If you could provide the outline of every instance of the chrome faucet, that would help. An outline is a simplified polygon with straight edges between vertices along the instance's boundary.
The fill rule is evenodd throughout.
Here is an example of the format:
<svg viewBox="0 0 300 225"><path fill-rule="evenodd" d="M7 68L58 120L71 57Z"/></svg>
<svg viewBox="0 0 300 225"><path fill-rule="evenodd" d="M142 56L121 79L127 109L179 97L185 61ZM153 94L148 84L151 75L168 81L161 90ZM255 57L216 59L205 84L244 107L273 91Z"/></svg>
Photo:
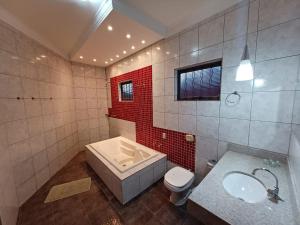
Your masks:
<svg viewBox="0 0 300 225"><path fill-rule="evenodd" d="M257 168L252 171L253 176L258 170L262 170L270 173L275 179L276 183L273 190L271 189L267 189L268 194L269 198L269 200L270 200L276 203L278 202L278 200L282 201L284 200L280 198L278 194L279 194L278 179L276 175L272 172L269 170L265 168Z"/></svg>

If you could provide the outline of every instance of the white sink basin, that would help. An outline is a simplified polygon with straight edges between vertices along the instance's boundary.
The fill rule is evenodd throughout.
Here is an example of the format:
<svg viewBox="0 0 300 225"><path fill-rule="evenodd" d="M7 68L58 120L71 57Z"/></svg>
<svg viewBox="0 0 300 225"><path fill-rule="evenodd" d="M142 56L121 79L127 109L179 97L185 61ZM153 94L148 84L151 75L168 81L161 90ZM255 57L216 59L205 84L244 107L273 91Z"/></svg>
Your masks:
<svg viewBox="0 0 300 225"><path fill-rule="evenodd" d="M234 171L227 173L224 177L223 181L223 185L226 191L232 196L239 199L249 203L257 203L263 201L267 196L267 191L265 185L258 179L250 174L238 171Z"/></svg>

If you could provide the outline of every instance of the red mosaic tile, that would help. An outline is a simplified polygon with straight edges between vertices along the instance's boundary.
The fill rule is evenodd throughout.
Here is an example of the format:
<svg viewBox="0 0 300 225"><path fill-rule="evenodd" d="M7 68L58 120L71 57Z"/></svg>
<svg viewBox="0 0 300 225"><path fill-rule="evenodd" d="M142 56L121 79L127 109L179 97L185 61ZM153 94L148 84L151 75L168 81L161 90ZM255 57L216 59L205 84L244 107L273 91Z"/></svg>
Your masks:
<svg viewBox="0 0 300 225"><path fill-rule="evenodd" d="M136 141L141 144L166 154L168 159L169 160L186 168L194 171L195 167L195 142L191 143L185 140L185 133L178 132L159 128L153 127L153 113L152 90L152 65L144 68L121 75L110 79L111 83L111 90L112 108L109 109L109 113L110 117L131 121L136 123ZM123 102L119 101L119 83L127 80L131 80L133 83L133 90L134 100L129 102ZM167 139L162 138L162 133L166 133Z"/></svg>

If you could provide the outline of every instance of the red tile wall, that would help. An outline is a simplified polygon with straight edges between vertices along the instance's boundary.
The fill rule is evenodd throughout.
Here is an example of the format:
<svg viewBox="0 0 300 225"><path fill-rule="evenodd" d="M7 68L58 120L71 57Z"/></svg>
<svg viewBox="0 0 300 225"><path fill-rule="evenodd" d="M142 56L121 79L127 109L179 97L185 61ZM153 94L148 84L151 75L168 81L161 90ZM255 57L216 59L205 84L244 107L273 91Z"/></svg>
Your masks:
<svg viewBox="0 0 300 225"><path fill-rule="evenodd" d="M168 159L169 160L186 168L194 171L195 167L195 143L187 142L185 139L185 133L184 133L158 128L153 127L153 114L152 91L152 65L144 68L121 75L110 79L111 83L111 88L112 108L109 109L109 113L110 117L131 121L136 123L136 141L141 144L166 154ZM134 100L130 102L123 102L119 101L119 93L118 86L120 82L126 81L130 79L133 83L133 88ZM162 133L166 133L167 137L166 139L162 139Z"/></svg>

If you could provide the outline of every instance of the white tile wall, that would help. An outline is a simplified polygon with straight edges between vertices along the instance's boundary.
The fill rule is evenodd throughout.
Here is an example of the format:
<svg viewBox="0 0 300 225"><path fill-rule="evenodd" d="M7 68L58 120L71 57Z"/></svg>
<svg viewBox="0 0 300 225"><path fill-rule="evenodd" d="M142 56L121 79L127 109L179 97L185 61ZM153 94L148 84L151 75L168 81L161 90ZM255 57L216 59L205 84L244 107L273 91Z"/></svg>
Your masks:
<svg viewBox="0 0 300 225"><path fill-rule="evenodd" d="M288 0L284 1L278 0L271 1L263 0L251 1L248 35L248 45L250 52L250 56L254 69L254 81L235 82L236 69L239 64L246 40L247 8L247 2L225 12L219 14L172 37L154 44L151 48L153 71L153 87L154 105L154 125L164 128L181 131L195 131L197 142L196 165L196 173L203 172L208 157L217 157L213 154L209 154L209 149L216 149L211 147L200 147L201 146L216 146L212 140L218 140L217 148L219 158L224 154L229 142L286 154L288 153L289 139L291 123L299 124L299 93L294 90L300 90L300 83L299 64L300 60L299 33L299 0ZM176 83L173 78L174 74L172 70L178 66L182 67L210 60L222 57L223 64L221 92L222 96L221 101L176 102ZM122 61L106 69L109 75L118 75L117 71L128 72L142 67L142 63L128 66L124 66ZM226 106L224 100L228 94L237 91L242 95L241 102L237 105L232 107ZM136 58L141 52L123 61L129 61ZM164 110L161 101L154 100L164 96ZM195 40L198 35L198 46Z"/></svg>
<svg viewBox="0 0 300 225"><path fill-rule="evenodd" d="M250 127L249 146L257 148L264 149L279 153L286 154L288 153L290 133L291 131L291 125L289 124L280 123L264 122L256 121L252 121L250 125Z"/></svg>

